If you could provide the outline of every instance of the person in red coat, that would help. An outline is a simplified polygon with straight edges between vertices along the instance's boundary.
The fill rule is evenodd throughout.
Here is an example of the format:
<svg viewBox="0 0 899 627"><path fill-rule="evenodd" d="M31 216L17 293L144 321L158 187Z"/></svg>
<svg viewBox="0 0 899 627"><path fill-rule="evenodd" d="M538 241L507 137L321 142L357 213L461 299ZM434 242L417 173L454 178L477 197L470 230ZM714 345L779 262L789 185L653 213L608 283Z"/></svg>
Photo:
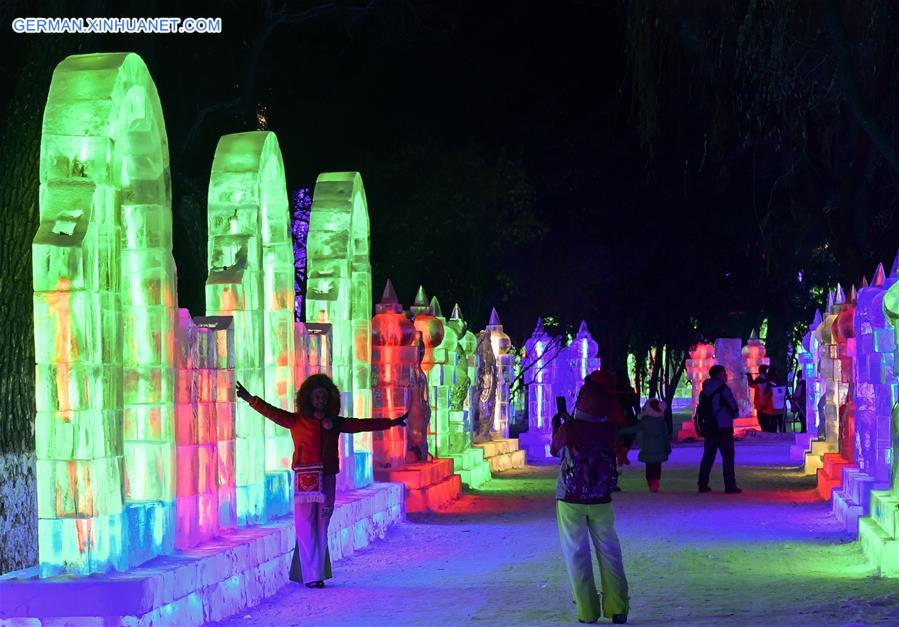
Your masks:
<svg viewBox="0 0 899 627"><path fill-rule="evenodd" d="M297 491L294 498L296 540L294 567L299 567L301 573L294 580L302 580L308 588L324 588L324 580L331 577L330 561L327 551L327 531L335 501L336 474L340 471L338 450L340 434L383 430L405 424L406 415L391 419L356 419L339 416L340 406L340 395L336 386L327 375L317 374L306 378L296 396L296 412L290 412L273 406L248 391L239 381L236 385L237 396L250 404L252 408L276 424L290 430L294 445L293 468L321 466L321 501L308 501L308 496Z"/></svg>

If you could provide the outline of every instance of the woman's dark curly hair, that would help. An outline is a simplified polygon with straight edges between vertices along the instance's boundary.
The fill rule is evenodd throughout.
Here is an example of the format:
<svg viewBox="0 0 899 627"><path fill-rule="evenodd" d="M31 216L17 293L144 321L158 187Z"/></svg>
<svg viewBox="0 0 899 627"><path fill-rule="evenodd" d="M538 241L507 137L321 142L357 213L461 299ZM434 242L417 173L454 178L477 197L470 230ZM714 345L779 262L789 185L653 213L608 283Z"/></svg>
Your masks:
<svg viewBox="0 0 899 627"><path fill-rule="evenodd" d="M339 390L331 379L331 378L323 374L315 374L306 378L296 395L296 411L302 416L308 418L313 418L314 410L312 403L312 394L314 389L319 388L325 389L328 393L329 401L325 412L327 417L336 417L339 415L341 403Z"/></svg>

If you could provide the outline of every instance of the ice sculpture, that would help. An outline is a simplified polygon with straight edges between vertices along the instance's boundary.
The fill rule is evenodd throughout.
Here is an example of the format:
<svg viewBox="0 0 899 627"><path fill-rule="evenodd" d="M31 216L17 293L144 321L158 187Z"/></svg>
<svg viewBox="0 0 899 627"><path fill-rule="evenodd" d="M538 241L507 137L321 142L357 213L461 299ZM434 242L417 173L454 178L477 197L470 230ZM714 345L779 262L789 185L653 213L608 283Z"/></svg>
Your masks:
<svg viewBox="0 0 899 627"><path fill-rule="evenodd" d="M591 372L600 369L601 361L598 355L599 348L597 343L591 335L585 321L582 321L577 334L554 362L553 369L553 395L565 397L567 407L570 413L574 411L577 395L584 382L584 378Z"/></svg>
<svg viewBox="0 0 899 627"><path fill-rule="evenodd" d="M444 334L444 324L436 318L422 286L420 286L410 310L412 314L415 328L422 336L424 354L421 364L421 368L427 375L436 363L434 349L439 346L443 340Z"/></svg>
<svg viewBox="0 0 899 627"><path fill-rule="evenodd" d="M459 406L467 412L468 428L469 432L474 432L472 423L474 410L477 403L477 388L478 366L477 350L478 342L477 337L469 329L458 304L455 304L448 324L452 326L457 333L460 353L465 364L465 370L468 380L460 379L454 397L458 398Z"/></svg>
<svg viewBox="0 0 899 627"><path fill-rule="evenodd" d="M135 540L149 544L145 551L160 553L172 548L175 489L173 415L174 385L175 274L171 251L171 198L167 137L156 88L142 60L132 53L70 56L54 70L42 126L40 172L40 224L32 245L36 366L36 438L40 561L42 575L58 572L85 573L129 566L128 528L151 531Z"/></svg>
<svg viewBox="0 0 899 627"><path fill-rule="evenodd" d="M186 309L179 309L177 356L177 384L175 404L175 436L177 456L176 548L185 549L212 538L219 528L237 526L236 493L234 479L234 337L231 317L202 317L192 320Z"/></svg>
<svg viewBox="0 0 899 627"><path fill-rule="evenodd" d="M895 281L895 277L887 281L882 265L878 265L871 282L858 292L853 323L854 327L855 356L853 365L854 433L852 468L844 468L842 475L842 485L833 494L833 511L849 531L856 531L858 517L867 514L871 489L883 489L888 487L889 465L883 468L884 472L878 477L878 453L883 450L882 431L886 431L885 448L888 453L891 410L895 397L896 386L894 372L895 347L893 333L883 314L883 301L887 290Z"/></svg>
<svg viewBox="0 0 899 627"><path fill-rule="evenodd" d="M509 438L509 395L513 374L514 356L511 352L511 341L508 335L504 333L503 327L495 308L491 312L490 318L485 331L488 335L495 362L495 399L493 405L493 421L491 430L496 437Z"/></svg>
<svg viewBox="0 0 899 627"><path fill-rule="evenodd" d="M708 377L709 370L716 363L715 356L715 346L703 343L695 346L690 352L690 358L686 360L685 366L687 374L687 378L690 382L692 390L691 417L695 413L703 383ZM681 423L676 440L681 441L688 439L696 439L700 437L696 431L692 418Z"/></svg>
<svg viewBox="0 0 899 627"><path fill-rule="evenodd" d="M843 289L838 286L836 293L829 291L826 312L823 319L815 331L815 336L819 348L818 359L818 370L821 383L821 397L818 410L819 416L818 439L811 444L811 449L806 456L804 467L806 474L817 474L817 470L823 467L823 458L826 453L835 453L838 449L839 426L838 421L840 403L838 381L840 376L839 363L836 357L836 342L833 336L833 325L842 308L843 300Z"/></svg>
<svg viewBox="0 0 899 627"><path fill-rule="evenodd" d="M527 387L528 430L519 436L529 459L544 459L550 457L549 448L552 435L552 427L551 420L556 410L552 384L553 363L560 353L560 339L551 337L545 330L542 318L538 320L537 324L530 338L526 341L524 354L521 363L523 382Z"/></svg>
<svg viewBox="0 0 899 627"><path fill-rule="evenodd" d="M822 393L822 385L818 367L819 343L815 330L821 323L823 319L820 310L816 310L815 315L803 340L803 351L799 356L799 361L806 384L806 401L805 405L806 417L806 432L811 433L817 433L817 429L820 419L818 408Z"/></svg>
<svg viewBox="0 0 899 627"><path fill-rule="evenodd" d="M859 533L860 543L866 556L879 570L882 576L899 576L899 463L896 458L899 453L899 404L895 403L896 376L894 371L888 380L893 386L894 401L890 423L878 416L874 470L876 477L886 477L890 487L883 489L875 489L870 492L870 515L859 520ZM892 346L882 335L883 349L894 348L899 337L899 282L896 282L899 263L899 257L891 270L889 279L892 283L883 297L883 312L894 334ZM883 449L883 459L879 457ZM891 428L892 433L887 437Z"/></svg>
<svg viewBox="0 0 899 627"><path fill-rule="evenodd" d="M411 377L409 383L409 395L407 405L406 447L406 463L411 464L428 461L429 456L428 435L430 427L431 414L427 373L423 370L422 365L426 358L426 343L420 331L416 330L414 344L417 349L418 355L415 365L411 370Z"/></svg>
<svg viewBox="0 0 899 627"><path fill-rule="evenodd" d="M219 141L213 162L208 195L208 278L206 284L207 315L231 315L234 319L235 348L235 377L250 389L263 391L266 399L284 409L293 410L295 387L293 256L283 163L277 139L273 132L262 131L225 135ZM265 420L246 403L237 404L235 419L235 472L238 517L241 524L266 520L266 482L281 502L276 510L285 511L290 501L289 476L293 445L289 432Z"/></svg>
<svg viewBox="0 0 899 627"><path fill-rule="evenodd" d="M345 414L360 418L371 417L371 280L369 222L366 196L361 176L356 172L332 172L319 175L314 189L307 245L307 271L306 322L331 323L332 340L331 351L333 378L343 396L342 408ZM341 436L341 468L356 464L356 475L368 482L371 475L371 433Z"/></svg>
<svg viewBox="0 0 899 627"><path fill-rule="evenodd" d="M821 311L816 310L814 318L802 340L797 356L800 374L805 383L805 398L804 407L806 428L804 432L795 434L795 442L790 449L791 462L802 463L806 453L810 451L811 443L816 437L819 419L818 405L822 397L823 386L818 369L818 360L819 346L815 331L822 321ZM794 390L798 383L794 381Z"/></svg>
<svg viewBox="0 0 899 627"><path fill-rule="evenodd" d="M449 325L435 295L430 302L430 307L436 320L441 324L443 335L441 342L433 349L434 365L427 374L429 383L429 397L431 409L431 427L433 434L429 437L431 449L435 456L444 457L464 451L470 444L470 439L467 435L465 414L461 407L454 409L451 397L458 380L460 370L467 380L467 364L462 361L459 350L459 338L453 326Z"/></svg>
<svg viewBox="0 0 899 627"><path fill-rule="evenodd" d="M418 347L414 345L415 329L411 321L404 315L402 306L399 302L392 284L388 279L381 301L375 306L375 314L371 322L373 387L372 392L372 406L373 418L394 418L406 412L407 400L411 394L412 369L417 368L418 356ZM375 468L397 468L405 463L406 445L406 430L403 426L373 433L373 464Z"/></svg>
<svg viewBox="0 0 899 627"><path fill-rule="evenodd" d="M755 379L759 374L759 367L762 365L768 365L770 360L766 356L766 348L763 342L759 338L757 332L753 330L746 344L742 349L742 354L744 361L744 367L743 372L749 374ZM741 415L750 417L754 420L754 424L758 427L758 420L757 411L755 405L755 397L759 392L759 388L748 386L748 412L744 411Z"/></svg>
<svg viewBox="0 0 899 627"><path fill-rule="evenodd" d="M831 325L829 339L831 348L828 360L822 359L822 373L827 378L825 414L827 434L826 439L833 449L823 454L821 468L817 469L817 489L822 498L829 500L833 489L841 484L843 468L852 464L854 459L854 419L853 364L855 353L855 343L853 323L855 304L855 290L853 286L849 299L845 297L842 288L838 286L832 314L825 319L825 325L829 319ZM824 364L830 366L826 370Z"/></svg>
<svg viewBox="0 0 899 627"><path fill-rule="evenodd" d="M491 337L488 329L477 334L475 352L477 364L476 385L476 399L472 419L473 443L481 443L490 441L493 428L497 390L497 366L491 342Z"/></svg>

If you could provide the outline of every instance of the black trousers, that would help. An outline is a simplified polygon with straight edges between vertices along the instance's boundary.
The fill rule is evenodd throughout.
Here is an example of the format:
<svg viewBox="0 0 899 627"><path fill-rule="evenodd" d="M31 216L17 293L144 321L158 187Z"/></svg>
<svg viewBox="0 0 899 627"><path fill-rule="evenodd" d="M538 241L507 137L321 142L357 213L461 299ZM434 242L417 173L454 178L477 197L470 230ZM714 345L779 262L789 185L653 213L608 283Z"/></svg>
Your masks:
<svg viewBox="0 0 899 627"><path fill-rule="evenodd" d="M660 480L661 476L662 466L662 462L645 462L645 477L647 481L652 480Z"/></svg>
<svg viewBox="0 0 899 627"><path fill-rule="evenodd" d="M704 439L704 453L701 461L698 482L699 487L708 487L711 469L720 450L722 460L725 489L736 489L735 468L735 452L733 432L733 428L721 429Z"/></svg>

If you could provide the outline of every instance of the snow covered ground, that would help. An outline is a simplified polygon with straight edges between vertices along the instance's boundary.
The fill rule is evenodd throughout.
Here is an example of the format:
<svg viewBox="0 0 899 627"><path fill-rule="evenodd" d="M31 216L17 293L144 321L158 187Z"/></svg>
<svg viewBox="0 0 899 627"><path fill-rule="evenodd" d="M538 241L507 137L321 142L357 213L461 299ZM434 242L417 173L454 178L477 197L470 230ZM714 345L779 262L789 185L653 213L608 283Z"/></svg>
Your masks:
<svg viewBox="0 0 899 627"><path fill-rule="evenodd" d="M623 492L615 496L616 524L622 542L631 595L630 625L899 625L899 580L873 577L854 539L839 531L829 505L816 499L813 480L788 466L788 436L766 434L737 444L738 482L745 491L742 495L724 495L719 463L712 472L713 493L696 494L696 471L701 451L699 444L678 446L663 470L662 494L647 493L641 464L636 461L622 473ZM221 624L226 625L454 625L458 624L523 625L577 624L558 547L553 498L555 466L540 466L501 475L479 492L462 497L447 513L416 516L390 531L386 539L335 565L335 577L324 590L310 590L292 583L273 599Z"/></svg>

